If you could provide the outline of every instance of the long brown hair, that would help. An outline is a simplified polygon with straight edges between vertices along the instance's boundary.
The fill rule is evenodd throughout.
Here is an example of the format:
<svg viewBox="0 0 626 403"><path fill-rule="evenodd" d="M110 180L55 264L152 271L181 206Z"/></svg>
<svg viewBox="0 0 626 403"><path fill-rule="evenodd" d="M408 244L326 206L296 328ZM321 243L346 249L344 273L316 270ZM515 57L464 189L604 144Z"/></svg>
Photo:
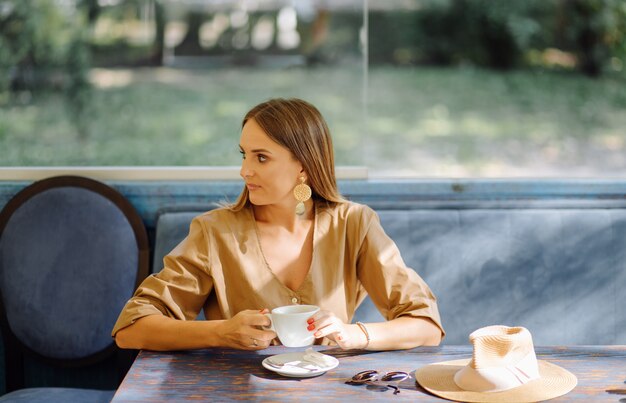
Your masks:
<svg viewBox="0 0 626 403"><path fill-rule="evenodd" d="M303 166L308 178L308 185L312 188L313 198L317 200L324 200L332 204L345 201L339 193L337 187L335 174L333 145L329 130L325 121L318 109L310 103L296 98L289 99L275 98L262 103L251 109L244 117L242 123L242 129L248 120L253 119L273 141L290 150L294 158L300 162ZM248 189L244 186L243 190L236 202L230 206L231 211L239 211L248 204Z"/></svg>

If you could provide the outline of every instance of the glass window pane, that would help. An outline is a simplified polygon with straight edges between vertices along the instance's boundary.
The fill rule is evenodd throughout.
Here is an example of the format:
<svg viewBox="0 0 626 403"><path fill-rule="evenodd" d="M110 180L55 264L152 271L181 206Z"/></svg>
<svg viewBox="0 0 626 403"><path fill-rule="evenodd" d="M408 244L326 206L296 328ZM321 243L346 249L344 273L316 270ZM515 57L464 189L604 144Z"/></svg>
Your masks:
<svg viewBox="0 0 626 403"><path fill-rule="evenodd" d="M501 2L497 0L219 0L36 0L32 1L0 0L0 166L84 165L215 166L240 164L237 148L241 119L249 108L271 97L299 97L314 103L325 116L334 135L337 165L365 165L372 177L464 177L621 176L626 166L626 95L625 61L626 9L621 1L603 0Z"/></svg>

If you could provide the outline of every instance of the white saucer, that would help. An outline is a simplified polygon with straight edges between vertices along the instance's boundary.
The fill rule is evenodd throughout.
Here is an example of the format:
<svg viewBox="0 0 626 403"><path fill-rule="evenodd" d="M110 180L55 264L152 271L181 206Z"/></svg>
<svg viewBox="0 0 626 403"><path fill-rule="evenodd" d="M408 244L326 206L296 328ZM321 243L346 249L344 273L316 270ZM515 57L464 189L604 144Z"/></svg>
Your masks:
<svg viewBox="0 0 626 403"><path fill-rule="evenodd" d="M337 359L331 356L327 356L332 363L331 364L321 368L315 364L303 361L302 360L306 352L294 352L292 353L286 353L272 356L265 359L262 362L263 367L284 376L301 378L318 376L338 366L339 362ZM268 359L277 364L281 364L301 361L301 364L289 365L279 368L270 365L266 362Z"/></svg>

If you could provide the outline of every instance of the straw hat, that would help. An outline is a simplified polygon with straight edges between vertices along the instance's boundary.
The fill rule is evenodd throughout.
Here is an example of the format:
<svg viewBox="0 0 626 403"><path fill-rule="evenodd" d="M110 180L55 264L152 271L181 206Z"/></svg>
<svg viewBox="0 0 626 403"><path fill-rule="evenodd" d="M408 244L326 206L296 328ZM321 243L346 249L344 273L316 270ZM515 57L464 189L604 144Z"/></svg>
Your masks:
<svg viewBox="0 0 626 403"><path fill-rule="evenodd" d="M423 388L440 397L452 400L466 402L533 402L551 399L566 394L576 386L577 378L570 372L556 365L536 359L531 334L527 329L522 327L490 326L476 330L470 335L469 340L473 347L472 359L450 361L427 365L416 371L416 379Z"/></svg>

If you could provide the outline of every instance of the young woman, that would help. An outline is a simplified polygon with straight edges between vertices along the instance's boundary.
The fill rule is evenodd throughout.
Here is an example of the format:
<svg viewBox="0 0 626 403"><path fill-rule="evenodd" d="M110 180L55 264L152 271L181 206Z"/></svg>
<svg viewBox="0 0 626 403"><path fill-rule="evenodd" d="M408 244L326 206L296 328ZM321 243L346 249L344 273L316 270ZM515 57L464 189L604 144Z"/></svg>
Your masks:
<svg viewBox="0 0 626 403"><path fill-rule="evenodd" d="M243 158L240 173L246 184L237 203L208 212L192 220L189 235L164 260L163 271L145 280L123 309L112 333L121 348L172 350L202 348L218 346L254 350L263 349L275 341L276 333L263 329L271 323L263 313L278 306L297 304L317 305L322 309L309 320L308 330L314 334L317 343L336 344L342 348L381 350L411 348L422 345L438 345L443 335L436 300L426 283L411 269L406 267L395 244L384 232L374 211L366 206L344 200L338 193L334 171L334 157L330 133L322 116L313 105L298 99L272 99L255 107L244 117L239 147ZM350 324L355 311L367 293L388 321L382 323ZM193 320L202 308L205 313L206 321Z"/></svg>

